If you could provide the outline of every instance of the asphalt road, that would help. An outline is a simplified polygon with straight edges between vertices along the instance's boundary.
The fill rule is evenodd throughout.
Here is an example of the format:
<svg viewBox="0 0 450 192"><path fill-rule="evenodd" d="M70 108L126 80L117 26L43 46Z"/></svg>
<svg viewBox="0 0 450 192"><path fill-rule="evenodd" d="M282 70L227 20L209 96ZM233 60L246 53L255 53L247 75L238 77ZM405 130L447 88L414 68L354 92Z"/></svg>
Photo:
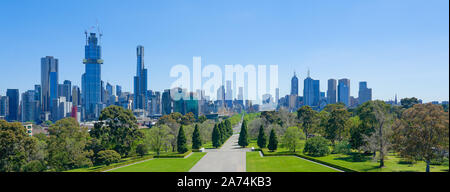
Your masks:
<svg viewBox="0 0 450 192"><path fill-rule="evenodd" d="M234 134L224 143L220 149L206 149L207 154L193 167L191 168L190 172L246 172L246 152L252 150L248 148L241 148L238 143L239 134ZM240 130L241 122L233 128L235 133Z"/></svg>

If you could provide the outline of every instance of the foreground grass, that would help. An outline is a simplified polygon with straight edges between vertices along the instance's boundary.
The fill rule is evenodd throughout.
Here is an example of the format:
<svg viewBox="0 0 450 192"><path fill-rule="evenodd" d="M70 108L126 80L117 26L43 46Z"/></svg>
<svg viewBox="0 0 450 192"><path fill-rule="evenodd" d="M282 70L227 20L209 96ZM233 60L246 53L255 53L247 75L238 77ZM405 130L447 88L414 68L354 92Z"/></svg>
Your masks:
<svg viewBox="0 0 450 192"><path fill-rule="evenodd" d="M424 172L426 167L426 163L422 161L419 161L412 164L405 163L404 164L405 160L394 153L389 153L385 160L385 167L379 169L379 161L373 160L371 155L365 156L361 159L355 160L354 156L359 155L355 150L353 153L347 154L331 154L327 156L321 157L311 157L328 163L337 165L357 171L362 172ZM289 151L288 149L279 144L277 150L273 152L269 151L267 148L263 149L264 154L271 155L289 155L294 153ZM447 165L430 165L430 172L449 172L449 166ZM295 154L307 155L303 153L303 148L306 140L302 140L299 146L296 150ZM256 139L250 139L249 147L259 148L256 143ZM329 150L332 150L331 146Z"/></svg>
<svg viewBox="0 0 450 192"><path fill-rule="evenodd" d="M205 154L205 153L196 152L187 158L160 158L154 159L140 163L112 170L109 172L186 172L190 170Z"/></svg>
<svg viewBox="0 0 450 192"><path fill-rule="evenodd" d="M247 172L337 172L337 170L332 169L315 163L292 156L271 156L261 157L258 152L246 152L246 166Z"/></svg>
<svg viewBox="0 0 450 192"><path fill-rule="evenodd" d="M415 162L414 164L410 164L404 163L403 159L397 156L393 153L391 153L386 157L385 162L385 167L379 169L379 161L374 161L371 156L367 156L363 159L359 161L353 160L353 156L357 153L353 153L351 154L333 154L323 157L314 157L314 158L348 168L358 171L363 172L424 172L426 167L426 163L422 161ZM449 167L442 165L430 165L430 172L445 172L449 171Z"/></svg>

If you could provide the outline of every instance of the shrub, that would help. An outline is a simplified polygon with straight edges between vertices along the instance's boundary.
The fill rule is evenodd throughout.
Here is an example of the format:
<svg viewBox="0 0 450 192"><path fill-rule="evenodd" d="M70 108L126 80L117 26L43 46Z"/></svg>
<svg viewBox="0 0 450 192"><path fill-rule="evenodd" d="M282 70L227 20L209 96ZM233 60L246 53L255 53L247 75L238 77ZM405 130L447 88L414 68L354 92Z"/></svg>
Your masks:
<svg viewBox="0 0 450 192"><path fill-rule="evenodd" d="M329 154L330 152L328 145L329 141L324 138L320 136L315 136L317 137L313 137L307 140L304 149L304 153L305 153L312 156L325 156Z"/></svg>
<svg viewBox="0 0 450 192"><path fill-rule="evenodd" d="M350 143L346 140L343 140L343 141L336 143L333 149L333 153L344 154L349 154L351 151L351 147Z"/></svg>
<svg viewBox="0 0 450 192"><path fill-rule="evenodd" d="M101 164L106 164L107 166L111 164L119 162L121 158L120 154L113 150L102 150L104 151L100 151L97 155L97 162Z"/></svg>

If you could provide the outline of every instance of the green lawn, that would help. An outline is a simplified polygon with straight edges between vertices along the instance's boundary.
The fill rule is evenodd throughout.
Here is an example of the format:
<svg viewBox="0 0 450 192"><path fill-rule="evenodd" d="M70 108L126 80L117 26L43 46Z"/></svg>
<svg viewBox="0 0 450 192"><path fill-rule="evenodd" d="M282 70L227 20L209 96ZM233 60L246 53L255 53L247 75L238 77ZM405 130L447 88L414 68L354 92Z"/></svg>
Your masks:
<svg viewBox="0 0 450 192"><path fill-rule="evenodd" d="M331 154L327 156L323 157L314 157L314 158L348 168L358 171L365 172L424 172L426 167L425 162L419 161L413 164L408 164L402 163L402 159L391 152L385 159L385 167L379 169L379 161L374 161L371 156L366 156L363 160L359 161L353 161L352 155L336 154ZM430 172L445 172L449 171L449 167L441 165L430 165Z"/></svg>
<svg viewBox="0 0 450 192"><path fill-rule="evenodd" d="M110 172L186 172L190 170L205 154L205 153L196 152L187 158L159 158L132 165L113 170Z"/></svg>
<svg viewBox="0 0 450 192"><path fill-rule="evenodd" d="M327 156L323 157L313 157L313 158L330 163L351 169L362 172L424 172L426 166L425 162L421 161L416 162L413 164L405 164L403 159L394 153L389 153L385 160L385 167L379 169L379 161L374 161L371 156L366 156L362 160L358 161L353 161L353 156L358 153L355 152L349 155L345 154L331 154ZM271 155L282 155L293 154L286 148L285 148L279 143L277 151L271 153L267 148L263 149L264 154ZM430 165L430 172L449 172L449 166L441 165ZM306 155L302 153L305 141L306 140L302 140L299 147L296 151L297 155L298 154ZM249 145L251 147L259 148L256 143L256 139L251 139Z"/></svg>
<svg viewBox="0 0 450 192"><path fill-rule="evenodd" d="M338 172L335 170L327 167L305 160L292 156L271 156L261 157L258 152L246 152L246 166L247 172Z"/></svg>

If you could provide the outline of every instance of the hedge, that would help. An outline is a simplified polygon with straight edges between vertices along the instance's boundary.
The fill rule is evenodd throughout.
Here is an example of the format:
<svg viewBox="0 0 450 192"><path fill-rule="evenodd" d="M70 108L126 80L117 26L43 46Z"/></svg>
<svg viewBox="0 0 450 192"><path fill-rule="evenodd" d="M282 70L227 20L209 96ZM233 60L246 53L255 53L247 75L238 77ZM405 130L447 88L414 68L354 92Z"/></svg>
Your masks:
<svg viewBox="0 0 450 192"><path fill-rule="evenodd" d="M315 162L326 165L330 167L331 167L347 172L358 172L358 171L348 168L340 166L340 165L333 164L328 162L316 159L312 157L296 153L292 152L293 153L279 154L265 154L263 150L259 149L254 150L257 151L262 151L260 152L264 155L262 156L295 156L309 160Z"/></svg>
<svg viewBox="0 0 450 192"><path fill-rule="evenodd" d="M159 155L155 155L154 158L184 158L192 152L193 151L187 151L187 152L180 154L169 154Z"/></svg>

